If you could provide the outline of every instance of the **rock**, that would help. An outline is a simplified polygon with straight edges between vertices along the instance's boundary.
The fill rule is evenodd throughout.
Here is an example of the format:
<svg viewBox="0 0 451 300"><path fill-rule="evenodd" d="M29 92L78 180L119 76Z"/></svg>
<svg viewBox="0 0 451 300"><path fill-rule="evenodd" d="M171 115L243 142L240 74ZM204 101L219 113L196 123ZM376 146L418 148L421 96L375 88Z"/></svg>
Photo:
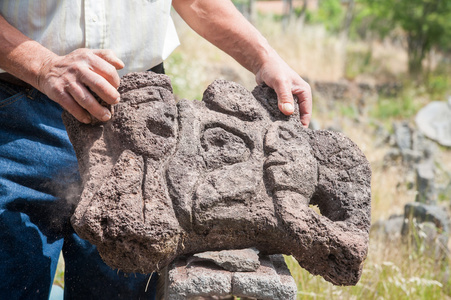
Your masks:
<svg viewBox="0 0 451 300"><path fill-rule="evenodd" d="M220 80L213 82L204 93L203 101L181 100L175 104L169 77L162 75L147 72L130 74L123 77L120 88L121 102L115 106L115 113L109 122L90 125L80 123L67 112L62 116L78 159L83 183L83 191L71 223L79 236L96 245L104 261L112 267L127 272L149 273L160 270L180 255L210 251L256 247L262 254L291 254L308 271L338 285L352 285L358 282L368 249L371 197L370 192L371 172L369 163L358 147L341 133L306 129L300 122L298 107L292 116L285 116L278 110L277 96L273 90L264 85L257 86L252 93L236 83ZM317 205L321 211L321 216L308 206Z"/></svg>
<svg viewBox="0 0 451 300"><path fill-rule="evenodd" d="M201 296L209 296L213 295L218 296L227 296L232 294L232 279L233 273L216 267L215 265L205 264L186 266L186 261L181 258L179 258L169 265L168 270L159 275L165 277L165 284L164 293L160 299L171 300L183 300Z"/></svg>
<svg viewBox="0 0 451 300"><path fill-rule="evenodd" d="M341 82L322 82L316 81L318 82L314 82L313 88L314 88L316 92L330 99L337 100L344 99L345 95L348 90L349 89L348 84Z"/></svg>
<svg viewBox="0 0 451 300"><path fill-rule="evenodd" d="M379 147L384 146L389 142L390 138L390 133L386 130L382 124L378 123L375 124L376 127L374 132L375 140L375 147Z"/></svg>
<svg viewBox="0 0 451 300"><path fill-rule="evenodd" d="M226 270L233 272L248 272L257 270L260 265L258 253L260 252L256 249L248 248L249 249L233 250L211 251L200 253L194 254L193 256L196 260L203 260L210 261L221 267Z"/></svg>
<svg viewBox="0 0 451 300"><path fill-rule="evenodd" d="M266 259L262 259L260 268L254 273L235 273L232 279L233 294L242 297L247 297L265 300L282 300L297 299L297 286L288 269L285 263L282 255L273 255Z"/></svg>
<svg viewBox="0 0 451 300"><path fill-rule="evenodd" d="M439 229L444 232L449 233L449 217L444 209L438 206L434 205L430 205L417 202L412 202L405 205L404 210L404 217L408 219L414 218L420 223L426 222L430 222L434 224ZM403 233L408 231L407 224L403 228Z"/></svg>
<svg viewBox="0 0 451 300"><path fill-rule="evenodd" d="M387 166L392 161L401 158L404 165L410 170L415 171L417 165L421 163L432 163L437 149L436 145L432 142L424 137L422 133L410 126L408 122L404 121L402 122L394 123L393 126L394 134L388 139L392 147L387 153L384 158L384 162Z"/></svg>
<svg viewBox="0 0 451 300"><path fill-rule="evenodd" d="M412 149L421 153L421 160L424 161L433 161L436 153L438 152L438 148L436 143L433 142L424 136L424 134L420 132L422 131L416 130L413 133L412 145Z"/></svg>
<svg viewBox="0 0 451 300"><path fill-rule="evenodd" d="M397 146L401 151L402 152L406 150L411 150L412 148L412 131L408 123L406 122L401 122L399 123L395 123L393 124L395 140Z"/></svg>
<svg viewBox="0 0 451 300"><path fill-rule="evenodd" d="M409 242L409 244L413 246L416 251L421 251L421 255L425 255L437 262L446 262L449 254L448 245L448 233L444 232L433 223L428 221L420 222L414 218L406 221L405 229L403 233L403 238L405 242ZM449 267L447 263L441 265L445 268Z"/></svg>
<svg viewBox="0 0 451 300"><path fill-rule="evenodd" d="M417 126L422 133L429 138L435 141L444 146L451 147L451 100L448 100L448 102L436 101L431 102L419 111L416 116L415 120Z"/></svg>
<svg viewBox="0 0 451 300"><path fill-rule="evenodd" d="M435 204L437 200L437 195L435 185L435 175L434 170L435 168L433 162L428 162L422 163L417 166L416 173L417 190L418 192L416 197L416 201L427 204Z"/></svg>
<svg viewBox="0 0 451 300"><path fill-rule="evenodd" d="M191 299L199 297L212 296L223 297L229 295L265 300L285 300L296 299L297 291L297 286L288 269L285 263L282 255L271 255L260 258L260 267L256 270L252 272L232 272L223 270L215 265L202 262L196 262L191 264L187 264L187 260L179 258L168 267L162 275L165 280L164 295L160 295L160 299L173 300Z"/></svg>
<svg viewBox="0 0 451 300"><path fill-rule="evenodd" d="M404 215L392 215L386 220L380 220L376 222L372 225L372 232L376 232L391 241L399 240L401 236L401 232L405 221L405 219Z"/></svg>
<svg viewBox="0 0 451 300"><path fill-rule="evenodd" d="M442 261L447 260L449 254L448 245L449 234L450 230L449 225L449 216L444 208L434 205L430 205L417 202L405 204L405 211L404 216L406 220L403 225L402 232L403 239L410 239L410 243L419 250L423 251L427 255L437 261Z"/></svg>
<svg viewBox="0 0 451 300"><path fill-rule="evenodd" d="M397 97L403 89L403 85L401 83L397 82L391 82L389 83L385 83L377 84L375 88L378 94L387 97Z"/></svg>

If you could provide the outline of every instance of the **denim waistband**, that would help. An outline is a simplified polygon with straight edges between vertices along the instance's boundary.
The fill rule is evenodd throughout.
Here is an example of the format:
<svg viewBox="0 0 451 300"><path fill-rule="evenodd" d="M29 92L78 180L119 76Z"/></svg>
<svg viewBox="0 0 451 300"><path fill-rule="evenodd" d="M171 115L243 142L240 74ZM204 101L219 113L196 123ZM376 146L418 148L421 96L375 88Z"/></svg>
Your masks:
<svg viewBox="0 0 451 300"><path fill-rule="evenodd" d="M4 73L0 73L0 81L12 84L18 86L29 88L31 88L33 87L29 84L16 77L9 73L3 72Z"/></svg>

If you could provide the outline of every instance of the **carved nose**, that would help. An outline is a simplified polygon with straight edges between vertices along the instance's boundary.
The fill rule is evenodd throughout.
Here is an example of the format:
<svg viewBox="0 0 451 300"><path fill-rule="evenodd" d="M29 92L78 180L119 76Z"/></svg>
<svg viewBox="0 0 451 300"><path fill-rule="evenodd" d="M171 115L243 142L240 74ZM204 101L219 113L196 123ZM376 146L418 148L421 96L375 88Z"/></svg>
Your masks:
<svg viewBox="0 0 451 300"><path fill-rule="evenodd" d="M268 129L268 130L265 136L264 143L264 151L266 155L270 154L278 150L277 143L278 145L278 141L277 130L278 126L276 124L272 124Z"/></svg>

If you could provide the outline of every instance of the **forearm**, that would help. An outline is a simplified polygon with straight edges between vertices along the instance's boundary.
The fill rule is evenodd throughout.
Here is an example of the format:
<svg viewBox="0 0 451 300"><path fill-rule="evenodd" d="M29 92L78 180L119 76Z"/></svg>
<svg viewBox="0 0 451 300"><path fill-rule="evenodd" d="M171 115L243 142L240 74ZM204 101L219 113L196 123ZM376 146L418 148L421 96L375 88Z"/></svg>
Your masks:
<svg viewBox="0 0 451 300"><path fill-rule="evenodd" d="M0 68L37 88L38 86L37 80L39 71L44 63L56 55L56 54L24 35L18 30L12 26L0 15Z"/></svg>
<svg viewBox="0 0 451 300"><path fill-rule="evenodd" d="M212 1L210 0L173 0L173 6L190 27L207 40L231 56L244 67L253 73L256 74L264 62L277 55L266 40L257 29L248 22L235 7L231 1L227 0Z"/></svg>
<svg viewBox="0 0 451 300"><path fill-rule="evenodd" d="M311 117L312 107L312 98L310 86L293 70L285 63L254 26L249 23L237 10L230 0L173 0L173 6L190 27L210 42L230 55L248 70L255 74L257 83L265 83L276 91L278 98L278 107L285 114L289 115L294 112L293 95L297 96L302 125L308 126Z"/></svg>
<svg viewBox="0 0 451 300"><path fill-rule="evenodd" d="M0 16L0 68L33 86L46 95L52 100L58 103L81 122L90 123L92 119L91 115L100 120L107 121L111 116L110 110L100 105L91 92L93 92L107 103L114 104L119 101L119 94L116 89L121 81L116 70L124 67L123 63L111 50L87 49L77 49L63 56L59 56L35 41L27 37L7 22L4 18Z"/></svg>

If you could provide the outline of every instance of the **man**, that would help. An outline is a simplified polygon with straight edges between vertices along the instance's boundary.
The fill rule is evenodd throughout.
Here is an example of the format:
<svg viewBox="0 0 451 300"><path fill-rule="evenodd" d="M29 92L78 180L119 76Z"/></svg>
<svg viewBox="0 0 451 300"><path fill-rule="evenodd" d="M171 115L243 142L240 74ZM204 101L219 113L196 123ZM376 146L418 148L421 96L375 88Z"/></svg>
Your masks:
<svg viewBox="0 0 451 300"><path fill-rule="evenodd" d="M154 297L156 276L133 274L126 276L118 270L112 270L102 262L94 246L79 238L68 224L71 206L68 199L76 198L76 187L78 180L77 163L60 117L63 108L82 122L89 123L93 117L106 121L111 118L110 113L93 98L92 91L109 104L118 103L120 76L131 71L161 70L161 63L178 44L170 14L170 0L112 1L41 1L1 0L0 6L0 85L0 299L46 299L50 291L59 255L62 250L66 262L65 277L65 297L77 299L133 299ZM293 112L293 95L298 97L302 123L307 127L311 116L311 88L284 62L255 28L247 22L229 1L193 0L174 0L172 5L185 21L199 34L230 55L246 68L255 74L257 82L264 82L277 91L280 110L287 115Z"/></svg>

